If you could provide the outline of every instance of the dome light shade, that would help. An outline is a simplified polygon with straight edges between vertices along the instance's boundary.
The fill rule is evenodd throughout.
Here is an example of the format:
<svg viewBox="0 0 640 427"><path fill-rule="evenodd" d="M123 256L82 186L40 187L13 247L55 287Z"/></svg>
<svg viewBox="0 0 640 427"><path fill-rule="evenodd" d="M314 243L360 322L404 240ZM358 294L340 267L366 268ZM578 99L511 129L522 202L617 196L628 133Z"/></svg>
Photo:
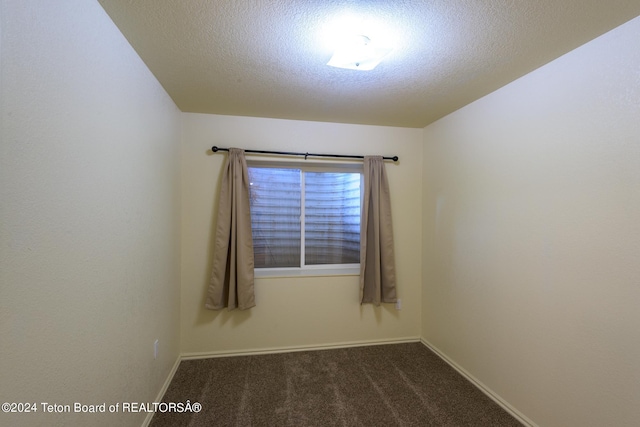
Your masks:
<svg viewBox="0 0 640 427"><path fill-rule="evenodd" d="M373 70L390 51L391 53L392 48L376 44L368 37L363 35L351 36L346 40L335 50L333 55L327 64L334 67L364 71Z"/></svg>

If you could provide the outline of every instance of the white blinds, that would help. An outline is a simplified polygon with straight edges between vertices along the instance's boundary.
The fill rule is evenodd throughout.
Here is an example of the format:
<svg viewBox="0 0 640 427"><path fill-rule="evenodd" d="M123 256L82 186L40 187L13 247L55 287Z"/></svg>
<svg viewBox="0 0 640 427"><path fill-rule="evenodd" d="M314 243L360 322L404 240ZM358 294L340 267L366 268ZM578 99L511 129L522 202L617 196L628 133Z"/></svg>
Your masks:
<svg viewBox="0 0 640 427"><path fill-rule="evenodd" d="M299 267L301 252L301 225L300 221L301 211L301 170L249 167L250 187L250 203L254 252L255 268L287 267Z"/></svg>
<svg viewBox="0 0 640 427"><path fill-rule="evenodd" d="M311 172L298 169L281 168L249 167L252 227L256 268L287 267L300 267L306 265L339 264L359 264L360 249L361 173L341 172Z"/></svg>
<svg viewBox="0 0 640 427"><path fill-rule="evenodd" d="M360 239L360 204L361 196L360 189L361 175L357 173L328 173L306 172L304 176L305 186L305 265L359 263Z"/></svg>

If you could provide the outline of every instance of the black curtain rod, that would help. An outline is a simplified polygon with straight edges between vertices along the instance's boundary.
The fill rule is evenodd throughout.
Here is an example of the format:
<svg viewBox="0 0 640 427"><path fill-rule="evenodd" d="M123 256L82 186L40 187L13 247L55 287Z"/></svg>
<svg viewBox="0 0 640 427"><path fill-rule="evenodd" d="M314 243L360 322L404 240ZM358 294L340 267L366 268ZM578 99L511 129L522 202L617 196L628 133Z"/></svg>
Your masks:
<svg viewBox="0 0 640 427"><path fill-rule="evenodd" d="M303 156L306 158L310 156L319 157L346 158L363 159L365 156L353 155L324 154L305 153L293 152L270 151L260 150L243 150L247 153L268 154L282 155ZM229 151L229 148L220 148L216 146L212 146L212 150L214 153L220 151ZM390 157L382 157L386 160L391 160L395 162L399 160L398 156L394 156Z"/></svg>

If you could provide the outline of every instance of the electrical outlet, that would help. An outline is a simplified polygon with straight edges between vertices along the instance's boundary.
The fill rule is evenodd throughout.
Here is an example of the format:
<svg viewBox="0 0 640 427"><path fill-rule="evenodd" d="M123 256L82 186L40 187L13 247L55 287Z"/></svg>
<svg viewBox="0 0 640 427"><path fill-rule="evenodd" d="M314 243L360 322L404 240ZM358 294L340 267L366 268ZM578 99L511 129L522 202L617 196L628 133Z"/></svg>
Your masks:
<svg viewBox="0 0 640 427"><path fill-rule="evenodd" d="M158 355L159 345L159 341L157 338L154 343L154 359L156 359Z"/></svg>
<svg viewBox="0 0 640 427"><path fill-rule="evenodd" d="M401 299L397 299L395 307L396 307L396 310L401 310L402 306Z"/></svg>

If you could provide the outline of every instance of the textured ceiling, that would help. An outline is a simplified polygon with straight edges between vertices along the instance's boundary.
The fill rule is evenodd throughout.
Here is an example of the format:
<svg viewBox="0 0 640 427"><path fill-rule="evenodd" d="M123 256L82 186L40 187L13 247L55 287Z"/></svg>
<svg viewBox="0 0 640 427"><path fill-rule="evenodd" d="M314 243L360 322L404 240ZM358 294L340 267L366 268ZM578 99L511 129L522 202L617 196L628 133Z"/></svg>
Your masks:
<svg viewBox="0 0 640 427"><path fill-rule="evenodd" d="M382 125L420 128L506 84L640 14L640 0L492 0L370 1L246 0L222 1L200 0L98 0L182 111L204 113ZM376 27L388 35L395 48L376 69L366 72L335 68L326 65L333 52L327 32L337 22L355 18L352 26L362 33L369 27Z"/></svg>

